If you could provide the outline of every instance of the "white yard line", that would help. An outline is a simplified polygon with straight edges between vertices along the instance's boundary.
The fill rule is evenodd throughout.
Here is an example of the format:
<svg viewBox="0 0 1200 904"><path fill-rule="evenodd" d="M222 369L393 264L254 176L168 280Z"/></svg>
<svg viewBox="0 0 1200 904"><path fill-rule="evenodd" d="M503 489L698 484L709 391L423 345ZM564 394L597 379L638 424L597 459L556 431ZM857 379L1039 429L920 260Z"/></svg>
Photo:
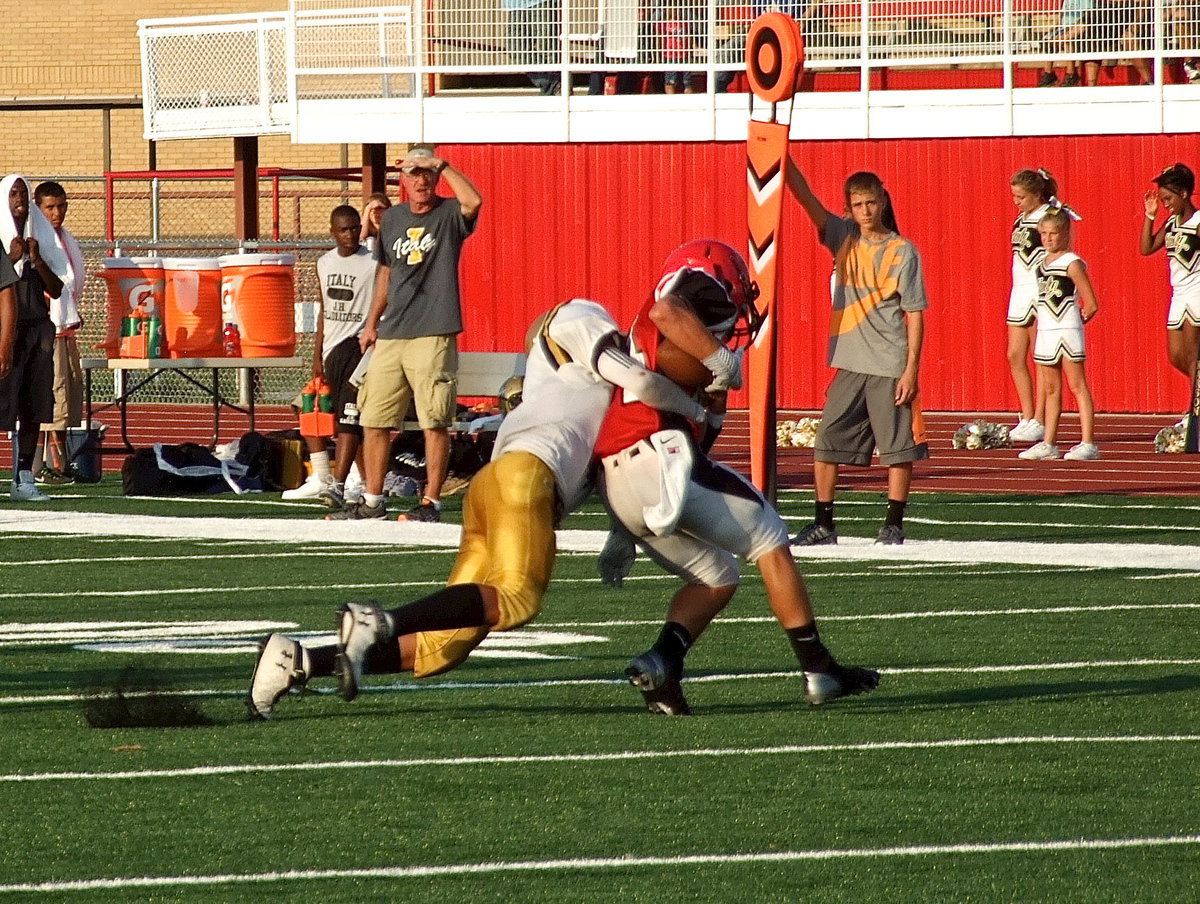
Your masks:
<svg viewBox="0 0 1200 904"><path fill-rule="evenodd" d="M329 522L314 520L234 518L185 518L23 510L0 513L0 532L11 531L108 536L196 539L221 539L286 543L313 543L454 548L458 543L461 529L456 525L381 521ZM1181 571L1200 571L1200 546L1161 544L1069 543L987 541L910 541L902 546L876 546L870 538L842 538L840 545L793 549L797 556L804 559L978 564L986 562L1029 565ZM560 530L557 541L560 549L599 552L607 535L604 531Z"/></svg>
<svg viewBox="0 0 1200 904"><path fill-rule="evenodd" d="M352 770L371 768L445 768L465 766L588 763L693 758L727 758L852 752L859 753L1044 745L1165 744L1200 744L1200 735L1146 735L1052 736L1016 736L985 738L957 738L933 740L816 744L682 750L644 750L601 753L517 755L324 761L312 762L211 765L173 769L21 774L0 774L0 783L36 783L58 781L133 780L227 775Z"/></svg>
<svg viewBox="0 0 1200 904"><path fill-rule="evenodd" d="M977 674L1071 671L1200 666L1200 659L1190 658L1137 659L979 665L959 665L880 668L878 672L887 677L946 674L962 676ZM629 682L623 678L577 678L506 681L422 681L408 679L385 684L371 684L360 688L363 695L399 692L429 692L467 690L503 691L563 687L627 687ZM803 679L804 673L799 670L775 670L690 676L682 680L684 684L773 679ZM61 693L57 694L0 696L0 706L82 702L96 698L94 693ZM245 689L204 688L155 691L157 695L172 697L244 697ZM329 695L336 693L336 687L310 687L306 693ZM126 696L134 697L149 695L135 692Z"/></svg>
<svg viewBox="0 0 1200 904"><path fill-rule="evenodd" d="M1149 837L1048 839L1044 840L913 845L870 848L831 849L654 856L621 855L612 857L516 861L489 861L470 863L372 867L352 869L290 870L207 875L141 876L0 885L0 893L28 893L57 894L62 892L133 888L150 888L321 881L332 879L396 879L421 877L585 871L711 865L754 864L775 864L803 861L866 860L886 858L1116 850L1200 844L1200 834Z"/></svg>
<svg viewBox="0 0 1200 904"><path fill-rule="evenodd" d="M224 561L246 559L260 560L264 559L309 558L317 554L325 561L339 558L372 557L378 560L379 548L349 549L333 549L312 546L274 552L235 553L229 552L206 554L186 553L187 561L206 560ZM4 563L5 567L26 566L48 567L52 566L106 563L179 562L181 555L129 555L46 559ZM427 555L438 550L422 549L399 549L389 551L388 556Z"/></svg>
<svg viewBox="0 0 1200 904"><path fill-rule="evenodd" d="M940 526L967 526L1004 527L1027 529L1038 529L1042 528L1080 530L1098 529L1096 525L1080 522L1028 521L1002 521L967 518L955 520L928 518L909 514L905 519L906 523L935 525ZM1160 523L1142 524L1127 524L1110 522L1103 525L1104 529L1131 531L1154 531L1162 534L1174 531L1189 532L1200 531L1200 526L1190 525L1165 526ZM838 523L878 523L881 517L857 516L838 516ZM791 522L809 522L812 516L786 516L785 520Z"/></svg>
<svg viewBox="0 0 1200 904"><path fill-rule="evenodd" d="M301 640L315 633L301 630L296 622L207 620L193 621L125 621L88 622L20 622L0 623L0 647L25 646L123 640L163 640L180 637L196 640L213 640L232 637L250 640L272 631L284 631ZM940 618L964 618L1057 615L1091 615L1104 612L1200 610L1200 602L1186 603L1107 603L1036 607L974 608L824 615L820 621L857 622L914 620ZM513 645L521 646L529 635L541 635L553 629L575 631L580 629L640 627L661 624L661 619L611 619L602 621L538 622L535 626L509 632L498 632L490 636L488 643L507 640ZM731 616L720 619L721 626L775 624L773 616ZM236 652L232 649L210 649L210 653ZM256 648L251 644L237 653Z"/></svg>

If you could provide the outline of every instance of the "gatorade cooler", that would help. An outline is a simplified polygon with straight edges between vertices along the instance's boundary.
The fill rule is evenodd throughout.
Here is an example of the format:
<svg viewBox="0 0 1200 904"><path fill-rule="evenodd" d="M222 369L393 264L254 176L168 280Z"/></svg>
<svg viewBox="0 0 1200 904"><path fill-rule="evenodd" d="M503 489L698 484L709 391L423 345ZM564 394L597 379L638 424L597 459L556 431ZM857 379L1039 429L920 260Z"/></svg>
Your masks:
<svg viewBox="0 0 1200 904"><path fill-rule="evenodd" d="M108 357L117 357L120 346L122 323L140 303L149 315L160 311L164 295L164 273L162 259L156 257L118 258L104 258L104 277L108 285L107 302L108 326L107 335L102 347Z"/></svg>
<svg viewBox="0 0 1200 904"><path fill-rule="evenodd" d="M235 254L221 257L222 299L225 320L239 325L242 357L287 357L293 355L296 347L295 320L294 254Z"/></svg>
<svg viewBox="0 0 1200 904"><path fill-rule="evenodd" d="M170 358L222 357L221 274L219 260L210 258L164 258L165 298L162 313L164 337Z"/></svg>

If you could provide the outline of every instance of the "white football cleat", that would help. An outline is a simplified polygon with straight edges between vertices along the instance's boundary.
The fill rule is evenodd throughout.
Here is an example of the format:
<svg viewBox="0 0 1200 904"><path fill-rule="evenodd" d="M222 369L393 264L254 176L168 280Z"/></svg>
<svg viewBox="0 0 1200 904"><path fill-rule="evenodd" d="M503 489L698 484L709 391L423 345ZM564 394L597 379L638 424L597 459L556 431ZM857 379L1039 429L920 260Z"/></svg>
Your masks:
<svg viewBox="0 0 1200 904"><path fill-rule="evenodd" d="M358 694L361 686L365 660L370 649L389 635L388 617L379 606L373 602L368 604L347 603L339 612L337 619L338 647L334 670L338 680L339 693L345 701L352 701Z"/></svg>
<svg viewBox="0 0 1200 904"><path fill-rule="evenodd" d="M810 705L817 706L844 697L868 693L877 687L880 679L879 673L872 669L854 666L842 666L834 662L830 670L825 672L805 672L806 689L806 698Z"/></svg>
<svg viewBox="0 0 1200 904"><path fill-rule="evenodd" d="M282 634L273 633L262 642L252 675L250 689L245 702L252 718L265 720L270 717L277 702L293 687L303 688L307 680L310 666L307 650L299 643Z"/></svg>

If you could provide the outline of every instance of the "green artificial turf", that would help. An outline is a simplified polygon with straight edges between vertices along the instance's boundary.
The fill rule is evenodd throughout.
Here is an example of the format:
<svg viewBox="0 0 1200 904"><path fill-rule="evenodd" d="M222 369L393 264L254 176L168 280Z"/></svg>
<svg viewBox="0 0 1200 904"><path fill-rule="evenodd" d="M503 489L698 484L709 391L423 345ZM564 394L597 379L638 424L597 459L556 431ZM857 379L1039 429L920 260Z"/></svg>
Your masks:
<svg viewBox="0 0 1200 904"><path fill-rule="evenodd" d="M126 499L112 477L41 506L6 504L0 554L8 564L0 604L0 901L606 901L1035 902L1183 902L1200 883L1200 649L1200 570L1152 568L1138 561L1137 544L1170 544L1194 558L1200 503L1186 498L913 496L906 548L852 558L800 557L826 640L839 658L883 670L877 692L814 709L803 702L803 681L752 567L730 607L691 652L685 686L695 717L651 717L621 675L628 658L653 642L675 584L642 557L622 591L597 583L592 553L562 552L540 620L450 674L418 683L405 676L375 676L355 703L341 702L328 679L282 701L270 723L248 722L242 701L262 626L183 646L170 632L200 622L243 622L328 635L341 602L374 596L391 606L435 589L446 576L453 550L296 541L144 539L124 534L23 531L22 511L283 519L320 518L318 507L280 504L277 495L199 500ZM1134 545L1132 559L1054 564L973 560L974 541ZM97 706L120 688L135 712L146 691L165 727L94 727ZM843 537L873 537L883 510L878 495L848 493L838 503ZM796 529L809 519L811 494L784 493L780 508ZM594 502L563 526L601 530L606 518ZM935 563L915 555L931 541L962 541Z"/></svg>

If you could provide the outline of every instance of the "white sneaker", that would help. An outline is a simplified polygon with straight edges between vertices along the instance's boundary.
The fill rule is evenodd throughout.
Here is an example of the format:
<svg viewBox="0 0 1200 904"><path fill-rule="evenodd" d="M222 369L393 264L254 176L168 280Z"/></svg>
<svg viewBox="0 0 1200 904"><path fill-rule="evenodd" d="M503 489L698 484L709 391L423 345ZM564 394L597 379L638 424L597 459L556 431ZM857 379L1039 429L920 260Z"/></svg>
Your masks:
<svg viewBox="0 0 1200 904"><path fill-rule="evenodd" d="M1100 453L1098 447L1094 444L1081 442L1071 448L1068 452L1063 455L1063 459L1074 460L1095 460L1100 458Z"/></svg>
<svg viewBox="0 0 1200 904"><path fill-rule="evenodd" d="M1062 458L1062 454L1056 445L1050 444L1042 441L1018 454L1018 458L1026 460L1056 460Z"/></svg>
<svg viewBox="0 0 1200 904"><path fill-rule="evenodd" d="M250 688L245 702L252 718L265 720L270 717L277 702L293 687L305 685L311 667L307 650L301 644L282 634L274 633L260 644L258 657L253 670Z"/></svg>
<svg viewBox="0 0 1200 904"><path fill-rule="evenodd" d="M32 472L28 470L20 470L16 479L11 482L10 496L14 501L31 502L40 502L49 501L51 497L40 490L37 486Z"/></svg>
<svg viewBox="0 0 1200 904"><path fill-rule="evenodd" d="M1040 442L1044 436L1044 426L1035 418L1020 419L1016 427L1010 430L1009 436L1012 440L1020 442Z"/></svg>
<svg viewBox="0 0 1200 904"><path fill-rule="evenodd" d="M327 490L329 483L322 480L317 474L311 474L300 487L284 491L281 498L285 501L297 501L316 500L323 491Z"/></svg>
<svg viewBox="0 0 1200 904"><path fill-rule="evenodd" d="M365 660L370 649L389 635L388 617L375 602L364 605L349 602L339 611L337 620L338 650L335 660L335 673L337 677L340 695L347 701L355 699L361 686Z"/></svg>
<svg viewBox="0 0 1200 904"><path fill-rule="evenodd" d="M347 476L344 487L344 497L347 501L361 499L365 488L364 482L357 468L357 464L352 464L351 468Z"/></svg>

